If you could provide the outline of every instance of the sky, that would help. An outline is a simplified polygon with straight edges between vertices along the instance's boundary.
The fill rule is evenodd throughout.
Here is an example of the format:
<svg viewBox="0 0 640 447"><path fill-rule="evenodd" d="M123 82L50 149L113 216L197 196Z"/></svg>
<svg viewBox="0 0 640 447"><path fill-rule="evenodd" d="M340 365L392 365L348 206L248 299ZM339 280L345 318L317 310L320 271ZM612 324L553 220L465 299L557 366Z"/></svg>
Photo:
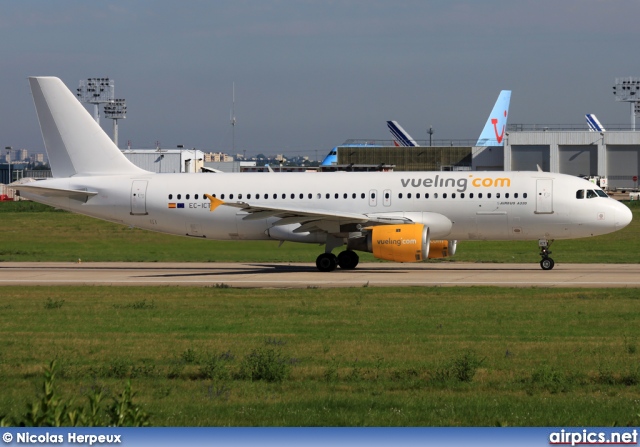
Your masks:
<svg viewBox="0 0 640 447"><path fill-rule="evenodd" d="M79 0L0 0L0 145L45 152L27 76L58 76L74 93L81 79L104 76L115 80L115 96L127 100L127 119L119 121L119 146L175 148L179 143L189 148L228 153L304 155L322 159L329 149L349 139L391 139L385 121L396 120L417 140L428 139L427 130L432 125L435 139L477 139L500 90L512 90L508 124L585 124L584 113L595 113L604 125L630 123L629 104L614 101L612 86L616 77L640 76L638 57L640 4L637 0L231 0L121 0L98 2ZM230 120L234 84L236 125L233 133ZM102 119L103 128L111 135L112 120Z"/></svg>

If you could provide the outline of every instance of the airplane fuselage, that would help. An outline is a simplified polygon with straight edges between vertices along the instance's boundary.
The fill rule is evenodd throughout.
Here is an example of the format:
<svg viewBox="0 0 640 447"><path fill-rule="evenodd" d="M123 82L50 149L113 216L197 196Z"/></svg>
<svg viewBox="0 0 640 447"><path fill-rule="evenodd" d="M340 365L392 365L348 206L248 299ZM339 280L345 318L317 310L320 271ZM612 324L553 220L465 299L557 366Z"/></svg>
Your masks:
<svg viewBox="0 0 640 447"><path fill-rule="evenodd" d="M312 173L230 174L158 174L74 177L38 181L36 186L93 191L98 193L85 201L23 192L23 196L74 212L122 224L159 232L220 240L269 239L322 243L324 234L292 233L299 224L277 225L276 217L248 218L249 214L236 207L220 206L210 212L211 203L205 193L228 203L245 203L250 205L283 208L307 209L316 212L343 212L358 213L378 219L405 219L430 226L432 239L478 240L529 240L579 238L612 232L626 225L629 212L627 207L605 196L578 199L577 191L600 190L587 180L566 175L541 172L465 172ZM354 228L346 228L341 232L346 234ZM616 223L622 219L626 222L622 226Z"/></svg>

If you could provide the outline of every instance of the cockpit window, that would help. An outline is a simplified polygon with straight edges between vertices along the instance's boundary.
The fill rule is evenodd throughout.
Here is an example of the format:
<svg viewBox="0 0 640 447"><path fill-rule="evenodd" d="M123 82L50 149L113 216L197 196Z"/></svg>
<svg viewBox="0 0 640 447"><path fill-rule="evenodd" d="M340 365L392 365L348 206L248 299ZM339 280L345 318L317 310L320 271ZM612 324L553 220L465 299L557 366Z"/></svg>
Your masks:
<svg viewBox="0 0 640 447"><path fill-rule="evenodd" d="M608 195L602 190L596 190L596 194L597 192L598 196L603 197L608 197Z"/></svg>
<svg viewBox="0 0 640 447"><path fill-rule="evenodd" d="M587 199L594 198L598 197L598 196L594 190L587 190Z"/></svg>
<svg viewBox="0 0 640 447"><path fill-rule="evenodd" d="M584 199L584 190L577 190L576 194L576 198L579 199Z"/></svg>

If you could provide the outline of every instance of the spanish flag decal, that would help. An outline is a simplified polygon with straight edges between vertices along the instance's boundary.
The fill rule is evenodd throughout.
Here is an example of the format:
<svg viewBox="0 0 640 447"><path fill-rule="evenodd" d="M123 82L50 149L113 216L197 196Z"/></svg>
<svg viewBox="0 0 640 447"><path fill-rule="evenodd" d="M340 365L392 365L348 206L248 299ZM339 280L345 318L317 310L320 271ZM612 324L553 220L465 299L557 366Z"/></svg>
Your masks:
<svg viewBox="0 0 640 447"><path fill-rule="evenodd" d="M176 203L168 203L168 208L174 208L178 207L176 205Z"/></svg>

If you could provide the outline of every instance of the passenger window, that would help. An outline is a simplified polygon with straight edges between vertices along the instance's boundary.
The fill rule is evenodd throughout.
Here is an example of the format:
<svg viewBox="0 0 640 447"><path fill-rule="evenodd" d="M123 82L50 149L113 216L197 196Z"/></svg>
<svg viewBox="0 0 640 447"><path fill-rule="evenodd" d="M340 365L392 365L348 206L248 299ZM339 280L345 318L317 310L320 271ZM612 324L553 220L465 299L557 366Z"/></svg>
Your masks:
<svg viewBox="0 0 640 447"><path fill-rule="evenodd" d="M407 196L408 199L411 199L412 195L411 193L408 193Z"/></svg>
<svg viewBox="0 0 640 447"><path fill-rule="evenodd" d="M356 193L353 193L352 195L352 199L356 199Z"/></svg>
<svg viewBox="0 0 640 447"><path fill-rule="evenodd" d="M447 198L447 193L443 193L442 198L445 199Z"/></svg>
<svg viewBox="0 0 640 447"><path fill-rule="evenodd" d="M491 198L491 193L487 193L487 198L491 199L489 198Z"/></svg>
<svg viewBox="0 0 640 447"><path fill-rule="evenodd" d="M479 193L478 196L479 199L482 199L483 196L482 193Z"/></svg>
<svg viewBox="0 0 640 447"><path fill-rule="evenodd" d="M371 199L375 199L376 198L376 194L375 193L371 193Z"/></svg>
<svg viewBox="0 0 640 447"><path fill-rule="evenodd" d="M509 197L509 193L505 193L505 198L508 199Z"/></svg>
<svg viewBox="0 0 640 447"><path fill-rule="evenodd" d="M344 193L343 196L344 199L347 199L348 196L347 193Z"/></svg>
<svg viewBox="0 0 640 447"><path fill-rule="evenodd" d="M182 199L181 198L181 194L178 194L177 197L178 200Z"/></svg>
<svg viewBox="0 0 640 447"><path fill-rule="evenodd" d="M576 193L576 199L584 199L584 190L578 190Z"/></svg>
<svg viewBox="0 0 640 447"><path fill-rule="evenodd" d="M231 193L229 196L230 199L233 199L234 197L233 193L232 195Z"/></svg>
<svg viewBox="0 0 640 447"><path fill-rule="evenodd" d="M464 199L465 197L465 193L461 193L460 196L461 199Z"/></svg>
<svg viewBox="0 0 640 447"><path fill-rule="evenodd" d="M496 198L500 198L500 193L496 193Z"/></svg>
<svg viewBox="0 0 640 447"><path fill-rule="evenodd" d="M399 193L398 198L401 199L403 198L403 194L401 193Z"/></svg>
<svg viewBox="0 0 640 447"><path fill-rule="evenodd" d="M217 194L215 194L210 195L214 198L218 197L215 195Z"/></svg>
<svg viewBox="0 0 640 447"><path fill-rule="evenodd" d="M304 198L304 194L302 193L299 194L299 199L303 199Z"/></svg>
<svg viewBox="0 0 640 447"><path fill-rule="evenodd" d="M339 194L337 193L335 193L334 196L335 199L338 199L339 198Z"/></svg>
<svg viewBox="0 0 640 447"><path fill-rule="evenodd" d="M437 199L438 197L438 193L434 193L434 199Z"/></svg>
<svg viewBox="0 0 640 447"><path fill-rule="evenodd" d="M330 194L328 193L326 193L326 197L325 195L326 199L328 199L330 198Z"/></svg>
<svg viewBox="0 0 640 447"><path fill-rule="evenodd" d="M361 193L361 198L364 199L365 199L365 193Z"/></svg>
<svg viewBox="0 0 640 447"><path fill-rule="evenodd" d="M417 193L416 196L417 199L420 199L421 194L419 193Z"/></svg>
<svg viewBox="0 0 640 447"><path fill-rule="evenodd" d="M472 199L474 198L474 193L470 193L469 198Z"/></svg>
<svg viewBox="0 0 640 447"><path fill-rule="evenodd" d="M277 194L274 193L273 195L273 199L277 199Z"/></svg>
<svg viewBox="0 0 640 447"><path fill-rule="evenodd" d="M518 193L514 193L514 198L517 199L518 197Z"/></svg>
<svg viewBox="0 0 640 447"><path fill-rule="evenodd" d="M312 199L312 197L313 197L311 193L308 193L308 199Z"/></svg>
<svg viewBox="0 0 640 447"><path fill-rule="evenodd" d="M525 198L527 198L527 193L523 193L523 198L527 199Z"/></svg>
<svg viewBox="0 0 640 447"><path fill-rule="evenodd" d="M425 199L429 199L429 193L425 193Z"/></svg>
<svg viewBox="0 0 640 447"><path fill-rule="evenodd" d="M173 197L173 195L171 194L169 194L168 198L170 201Z"/></svg>
<svg viewBox="0 0 640 447"><path fill-rule="evenodd" d="M195 194L194 199L197 200L198 200L199 196L198 194Z"/></svg>
<svg viewBox="0 0 640 447"><path fill-rule="evenodd" d="M387 192L385 192L385 199L389 199L390 194Z"/></svg>
<svg viewBox="0 0 640 447"><path fill-rule="evenodd" d="M225 198L225 194L221 194L221 199L224 200Z"/></svg>
<svg viewBox="0 0 640 447"><path fill-rule="evenodd" d="M282 199L286 199L286 194L284 193L282 193Z"/></svg>
<svg viewBox="0 0 640 447"><path fill-rule="evenodd" d="M260 193L256 194L256 199L260 199L260 194L258 194Z"/></svg>

